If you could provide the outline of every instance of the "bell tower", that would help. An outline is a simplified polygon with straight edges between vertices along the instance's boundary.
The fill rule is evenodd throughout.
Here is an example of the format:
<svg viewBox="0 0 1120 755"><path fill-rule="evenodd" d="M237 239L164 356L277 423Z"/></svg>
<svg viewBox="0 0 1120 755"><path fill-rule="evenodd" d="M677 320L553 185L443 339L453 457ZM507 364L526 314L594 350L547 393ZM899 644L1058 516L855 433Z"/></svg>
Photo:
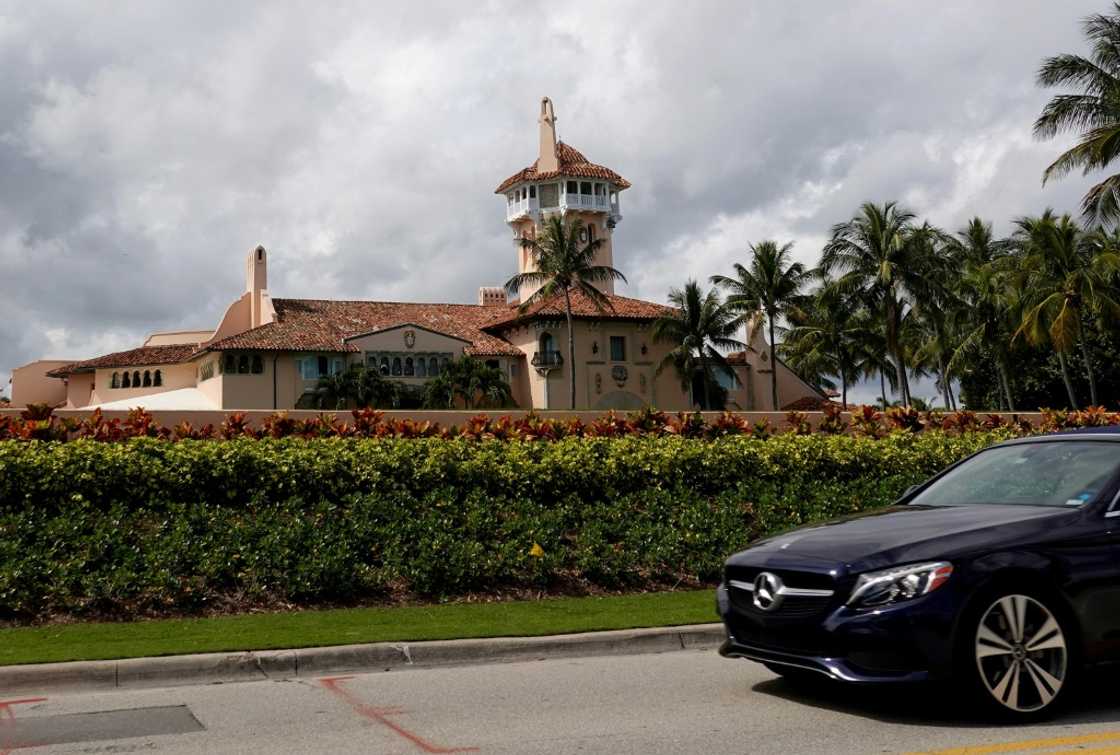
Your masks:
<svg viewBox="0 0 1120 755"><path fill-rule="evenodd" d="M507 179L495 190L506 197L506 220L512 231L518 260L518 273L534 271L535 263L531 251L522 246L521 239L537 237L545 219L559 215L566 224L578 219L583 227L580 238L583 243L601 241L595 255L595 264L613 266L612 232L622 218L618 197L620 192L630 186L629 182L609 168L592 163L581 153L557 138L556 117L552 101L546 97L541 100L539 118L539 149L537 161ZM607 294L614 294L614 281L604 281L594 284ZM526 286L518 293L521 301L534 294L536 287Z"/></svg>

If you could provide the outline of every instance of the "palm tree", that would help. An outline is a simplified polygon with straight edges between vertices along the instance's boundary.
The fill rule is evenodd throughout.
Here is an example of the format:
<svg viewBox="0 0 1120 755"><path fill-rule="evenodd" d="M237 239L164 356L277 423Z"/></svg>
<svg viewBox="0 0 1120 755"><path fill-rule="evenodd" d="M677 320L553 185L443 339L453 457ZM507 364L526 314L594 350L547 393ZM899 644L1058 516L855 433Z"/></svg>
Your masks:
<svg viewBox="0 0 1120 755"><path fill-rule="evenodd" d="M1046 105L1034 125L1034 134L1040 138L1051 138L1060 133L1075 132L1080 138L1078 143L1060 155L1043 173L1043 182L1080 168L1084 174L1106 168L1120 155L1120 22L1120 3L1115 3L1112 15L1094 14L1085 19L1083 29L1092 49L1090 56L1063 54L1045 59L1038 73L1037 82L1044 87L1067 86L1077 90L1073 93L1055 95ZM1114 222L1120 218L1120 173L1108 177L1090 189L1083 199L1082 210L1087 220L1094 223Z"/></svg>
<svg viewBox="0 0 1120 755"><path fill-rule="evenodd" d="M929 247L929 237L938 232L927 225L915 227L914 214L901 208L894 201L881 205L866 202L851 220L833 226L831 240L825 245L820 266L827 273L842 273L838 284L847 291L859 290L883 320L887 351L893 362L903 402L909 404L910 396L902 338L903 321L913 290L921 286L926 262L922 253Z"/></svg>
<svg viewBox="0 0 1120 755"><path fill-rule="evenodd" d="M671 289L668 299L677 311L659 318L653 323L652 336L654 341L673 344L673 348L658 365L656 375L671 365L676 369L683 389L691 394L696 376L701 376L703 405L706 410L711 408L709 384L715 381L713 365L729 375L735 375L722 352L746 348L745 344L733 338L740 325L740 317L723 303L714 289L703 294L697 281L689 280L682 289Z"/></svg>
<svg viewBox="0 0 1120 755"><path fill-rule="evenodd" d="M323 376L319 378L316 390L319 408L330 410L345 409L355 396L356 376L356 369L363 369L359 366L349 368L340 372Z"/></svg>
<svg viewBox="0 0 1120 755"><path fill-rule="evenodd" d="M523 286L538 286L537 291L520 303L519 312L523 312L532 304L550 299L562 293L564 298L568 340L570 408L574 410L576 406L575 349L571 296L573 290L580 292L600 311L613 308L609 298L593 284L611 281L626 281L624 275L612 266L594 264L595 254L603 243L602 237L581 241L586 226L576 217L566 226L561 216L555 214L545 221L539 235L534 238L523 238L521 243L531 256L535 270L518 274L509 279L505 286L510 293L517 294Z"/></svg>
<svg viewBox="0 0 1120 755"><path fill-rule="evenodd" d="M804 304L791 311L787 316L791 324L784 334L782 352L790 367L803 377L825 387L832 387L824 376L833 375L838 376L843 409L847 410L847 388L855 382L869 330L873 328L866 310L852 296L846 295L836 281L823 274L818 273L821 283Z"/></svg>
<svg viewBox="0 0 1120 755"><path fill-rule="evenodd" d="M955 408L949 362L957 344L955 316L961 311L961 302L953 284L958 280L956 252L958 248L955 240L926 225L918 237L926 247L918 252L924 258L923 275L911 284L914 296L906 330L911 346L910 368L919 373L930 372L934 374L946 409Z"/></svg>
<svg viewBox="0 0 1120 755"><path fill-rule="evenodd" d="M460 400L466 409L483 408L503 408L512 405L512 392L500 368L491 366L471 356L464 356L450 362L441 369L439 374L426 384L424 403L427 408L442 409L452 409Z"/></svg>
<svg viewBox="0 0 1120 755"><path fill-rule="evenodd" d="M777 319L785 314L801 300L801 292L810 277L809 271L800 263L791 261L793 243L781 245L771 239L749 245L750 262L748 268L738 263L734 264L735 277L715 275L710 278L712 283L729 291L726 306L742 314L743 322L749 322L757 315L764 315L767 320L771 353L771 396L774 409L781 407L778 399L775 330Z"/></svg>
<svg viewBox="0 0 1120 755"><path fill-rule="evenodd" d="M1084 319L1093 313L1110 320L1120 317L1120 304L1111 287L1111 278L1120 268L1120 257L1110 244L1097 242L1108 237L1086 235L1068 214L1058 217L1049 208L1039 217L1018 218L1013 238L1020 253L1019 284L1025 293L1026 305L1022 320L1014 335L1023 335L1033 344L1050 343L1056 351L1072 408L1078 406L1070 375L1066 356L1075 347L1079 347L1089 384L1091 403L1098 406L1097 384L1084 333Z"/></svg>

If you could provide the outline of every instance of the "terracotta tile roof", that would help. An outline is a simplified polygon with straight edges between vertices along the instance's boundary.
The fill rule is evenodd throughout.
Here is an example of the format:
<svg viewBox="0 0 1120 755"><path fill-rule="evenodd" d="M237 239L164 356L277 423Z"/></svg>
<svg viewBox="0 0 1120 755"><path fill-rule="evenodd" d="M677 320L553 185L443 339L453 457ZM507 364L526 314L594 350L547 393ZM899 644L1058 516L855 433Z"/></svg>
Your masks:
<svg viewBox="0 0 1120 755"><path fill-rule="evenodd" d="M825 405L837 403L824 398L811 396L804 396L782 407L782 411L821 411Z"/></svg>
<svg viewBox="0 0 1120 755"><path fill-rule="evenodd" d="M198 347L193 344L172 345L143 347L110 354L66 365L50 371L48 375L54 377L62 377L72 373L90 371L98 368L150 366L179 363L188 360Z"/></svg>
<svg viewBox="0 0 1120 755"><path fill-rule="evenodd" d="M562 177L588 178L611 181L619 190L629 188L631 184L618 174L608 168L589 162L583 154L563 142L558 142L557 147L559 170L539 172L537 168L539 160L509 177L498 186L494 193L500 194L520 182L545 180Z"/></svg>
<svg viewBox="0 0 1120 755"><path fill-rule="evenodd" d="M654 320L664 315L671 315L676 311L668 306L616 295L608 295L611 307L601 311L588 297L577 291L572 291L571 298L573 317L583 319L634 320ZM534 319L542 317L561 318L565 317L565 304L563 295L559 294L552 298L530 305L524 313L518 313L515 306L507 310L508 316L489 325L491 329L520 321Z"/></svg>
<svg viewBox="0 0 1120 755"><path fill-rule="evenodd" d="M262 350L356 352L358 348L345 339L406 324L412 324L470 342L465 353L481 356L509 355L520 356L522 352L506 341L484 330L495 320L502 319L509 313L507 307L474 305L292 299L272 299L278 320L246 332L203 345L207 350Z"/></svg>

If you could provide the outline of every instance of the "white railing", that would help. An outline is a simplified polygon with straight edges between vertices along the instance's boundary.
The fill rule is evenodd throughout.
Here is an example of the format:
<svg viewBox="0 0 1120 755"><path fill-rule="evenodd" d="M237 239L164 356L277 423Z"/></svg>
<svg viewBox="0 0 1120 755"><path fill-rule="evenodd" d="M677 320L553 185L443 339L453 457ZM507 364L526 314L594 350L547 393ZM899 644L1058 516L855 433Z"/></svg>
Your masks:
<svg viewBox="0 0 1120 755"><path fill-rule="evenodd" d="M507 203L507 221L513 220L528 214L537 212L539 207L537 198L527 198Z"/></svg>
<svg viewBox="0 0 1120 755"><path fill-rule="evenodd" d="M560 193L558 205L541 208L539 198L528 198L507 202L507 221L512 221L530 215L535 215L543 210L545 214L572 209L602 212L608 212L614 215L619 215L619 209L617 199L613 201L610 196L604 195L573 193Z"/></svg>

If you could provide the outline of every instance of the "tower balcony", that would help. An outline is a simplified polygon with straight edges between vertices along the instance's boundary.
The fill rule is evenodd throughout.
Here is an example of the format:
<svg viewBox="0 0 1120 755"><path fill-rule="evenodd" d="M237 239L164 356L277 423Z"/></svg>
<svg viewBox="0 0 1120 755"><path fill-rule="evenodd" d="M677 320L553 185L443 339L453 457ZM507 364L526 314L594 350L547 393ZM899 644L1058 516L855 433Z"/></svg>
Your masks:
<svg viewBox="0 0 1120 755"><path fill-rule="evenodd" d="M507 202L507 222L512 222L525 217L532 217L536 218L540 210L538 198L530 197L514 200Z"/></svg>
<svg viewBox="0 0 1120 755"><path fill-rule="evenodd" d="M507 194L507 223L529 217L538 222L542 216L570 211L594 212L608 214L616 222L621 219L617 190L607 183L569 180L565 181L523 185Z"/></svg>

